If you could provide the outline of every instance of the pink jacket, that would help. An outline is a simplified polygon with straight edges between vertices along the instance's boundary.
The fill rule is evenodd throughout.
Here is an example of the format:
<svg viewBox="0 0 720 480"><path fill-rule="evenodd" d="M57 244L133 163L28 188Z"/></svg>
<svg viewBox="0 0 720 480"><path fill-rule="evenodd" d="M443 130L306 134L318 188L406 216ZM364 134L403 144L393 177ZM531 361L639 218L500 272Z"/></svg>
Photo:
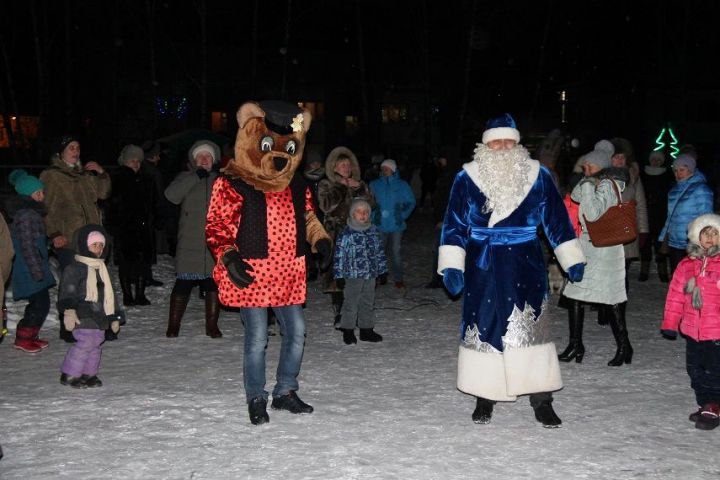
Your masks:
<svg viewBox="0 0 720 480"><path fill-rule="evenodd" d="M687 256L682 260L675 271L667 294L663 320L661 329L675 331L679 330L685 335L697 341L712 340L720 340L720 254L712 257L692 258ZM700 290L703 306L699 309L694 308L692 304L692 293L685 293L685 288L691 278L695 278L696 285Z"/></svg>

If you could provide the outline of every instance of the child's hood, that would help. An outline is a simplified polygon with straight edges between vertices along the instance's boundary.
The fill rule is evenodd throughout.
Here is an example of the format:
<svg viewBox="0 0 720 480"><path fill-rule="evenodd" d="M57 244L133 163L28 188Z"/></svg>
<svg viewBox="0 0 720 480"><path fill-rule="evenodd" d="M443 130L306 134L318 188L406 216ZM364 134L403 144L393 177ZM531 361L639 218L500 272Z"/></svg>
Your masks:
<svg viewBox="0 0 720 480"><path fill-rule="evenodd" d="M105 247L100 258L105 259L108 257L109 247L109 237L106 231L102 225L93 224L89 224L80 228L74 233L73 238L72 246L76 253L79 255L92 258L97 258L89 250L87 243L88 236L95 231L100 232L105 238Z"/></svg>
<svg viewBox="0 0 720 480"><path fill-rule="evenodd" d="M700 244L699 236L702 229L708 226L712 226L720 232L720 215L710 213L701 215L694 219L688 226L688 243L694 245L699 246Z"/></svg>

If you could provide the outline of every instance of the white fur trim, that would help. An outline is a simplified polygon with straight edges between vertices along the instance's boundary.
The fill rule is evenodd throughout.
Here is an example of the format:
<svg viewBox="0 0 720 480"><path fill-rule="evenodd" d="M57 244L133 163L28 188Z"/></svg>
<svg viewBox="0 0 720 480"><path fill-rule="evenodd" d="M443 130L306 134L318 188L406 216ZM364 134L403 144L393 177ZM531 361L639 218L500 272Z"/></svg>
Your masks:
<svg viewBox="0 0 720 480"><path fill-rule="evenodd" d="M708 213L699 216L690 222L688 229L688 242L695 245L700 245L699 235L701 230L709 225L720 231L720 215Z"/></svg>
<svg viewBox="0 0 720 480"><path fill-rule="evenodd" d="M442 275L442 271L447 268L454 268L464 272L465 268L465 263L466 251L461 247L453 245L442 245L439 249L438 263L437 272Z"/></svg>
<svg viewBox="0 0 720 480"><path fill-rule="evenodd" d="M567 271L569 267L579 263L585 263L587 262L578 239L573 239L558 245L554 250L555 255L560 265L564 271Z"/></svg>
<svg viewBox="0 0 720 480"><path fill-rule="evenodd" d="M507 382L507 391L509 395L521 395L533 393L557 391L563 387L557 353L553 342L521 348L506 348L504 352L505 369Z"/></svg>
<svg viewBox="0 0 720 480"><path fill-rule="evenodd" d="M492 128L484 131L482 138L482 143L486 144L491 141L501 139L509 139L519 143L520 139L520 134L518 130L514 128L508 127L498 127L496 128Z"/></svg>
<svg viewBox="0 0 720 480"><path fill-rule="evenodd" d="M457 380L457 388L461 391L475 396L497 401L514 401L517 397L508 395L506 387L506 375L503 354L499 353L486 353L461 346L459 346Z"/></svg>
<svg viewBox="0 0 720 480"><path fill-rule="evenodd" d="M520 395L535 393L556 391L563 387L557 354L554 343L549 343L521 348L507 348L504 353L486 353L460 346L458 356L457 388L462 392L496 401L514 401Z"/></svg>

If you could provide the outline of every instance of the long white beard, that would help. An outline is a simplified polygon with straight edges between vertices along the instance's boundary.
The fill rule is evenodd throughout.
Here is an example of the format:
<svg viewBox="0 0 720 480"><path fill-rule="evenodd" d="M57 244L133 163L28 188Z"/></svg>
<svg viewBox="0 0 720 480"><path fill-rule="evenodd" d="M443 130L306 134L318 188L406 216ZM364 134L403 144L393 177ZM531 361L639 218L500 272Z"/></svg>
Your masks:
<svg viewBox="0 0 720 480"><path fill-rule="evenodd" d="M525 184L529 183L530 161L530 156L527 150L521 145L517 145L513 148L508 150L492 150L480 142L474 152L474 161L478 164L479 174L479 187L486 197L486 201L483 207L483 213L494 212L497 216L505 217L511 213L518 205L517 199L523 197Z"/></svg>

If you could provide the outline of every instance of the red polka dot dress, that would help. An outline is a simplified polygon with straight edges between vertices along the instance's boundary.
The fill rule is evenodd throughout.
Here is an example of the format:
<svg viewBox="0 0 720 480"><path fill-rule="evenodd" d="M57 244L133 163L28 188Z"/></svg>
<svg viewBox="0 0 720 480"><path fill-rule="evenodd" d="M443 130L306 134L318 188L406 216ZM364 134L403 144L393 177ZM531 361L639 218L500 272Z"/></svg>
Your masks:
<svg viewBox="0 0 720 480"><path fill-rule="evenodd" d="M235 248L243 202L243 196L233 188L227 178L221 177L214 184L207 216L206 233L207 244L217 260L213 275L219 290L219 299L223 305L235 307L268 307L301 304L306 301L306 272L304 256L297 256L297 232L291 190L287 188L280 192L266 192L265 197L267 208L267 258L255 259L243 259L254 268L250 273L255 279L247 288L238 288L229 280L225 266L220 259L228 247ZM306 201L306 209L312 209L311 204Z"/></svg>

